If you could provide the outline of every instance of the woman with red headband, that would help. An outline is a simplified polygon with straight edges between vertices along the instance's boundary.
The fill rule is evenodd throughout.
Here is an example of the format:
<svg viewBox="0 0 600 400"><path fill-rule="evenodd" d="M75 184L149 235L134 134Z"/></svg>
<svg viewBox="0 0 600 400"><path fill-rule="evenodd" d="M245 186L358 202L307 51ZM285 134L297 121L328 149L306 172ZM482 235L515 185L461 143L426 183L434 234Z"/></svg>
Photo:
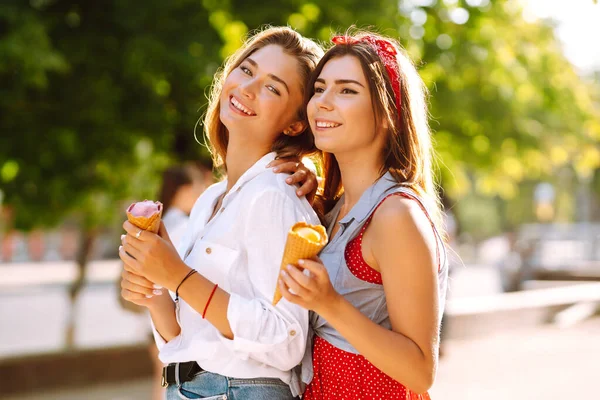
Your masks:
<svg viewBox="0 0 600 400"><path fill-rule="evenodd" d="M310 382L303 399L389 399L429 399L427 392L433 383L438 359L439 328L445 299L447 272L446 253L440 230L440 208L433 180L430 131L428 127L424 85L410 60L391 39L373 33L362 33L351 36L338 36L333 39L335 46L326 53L314 72L307 112L317 147L324 152L324 190L316 200L325 214L330 241L317 260L300 260L300 269L292 265L281 273L279 285L286 300L313 311L312 322L315 334L311 368L304 368L304 381Z"/></svg>

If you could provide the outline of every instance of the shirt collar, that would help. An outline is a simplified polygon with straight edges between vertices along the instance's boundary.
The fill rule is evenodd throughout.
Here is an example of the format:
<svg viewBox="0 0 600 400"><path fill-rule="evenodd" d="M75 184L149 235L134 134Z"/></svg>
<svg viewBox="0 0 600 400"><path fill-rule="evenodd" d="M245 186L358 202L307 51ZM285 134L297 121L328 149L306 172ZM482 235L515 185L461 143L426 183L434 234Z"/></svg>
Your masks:
<svg viewBox="0 0 600 400"><path fill-rule="evenodd" d="M377 201L381 195L390 189L397 186L398 182L393 177L390 172L387 172L367 189L362 195L359 200L345 217L339 221L343 224L348 224L354 220L361 223L368 217L375 206ZM340 202L344 199L342 198Z"/></svg>
<svg viewBox="0 0 600 400"><path fill-rule="evenodd" d="M270 152L262 157L245 172L242 175L237 181L228 193L235 193L239 189L246 183L250 181L257 176L263 172L267 171L266 165L272 161L275 160L276 154L275 152ZM227 179L224 180L225 184L224 187L227 187Z"/></svg>

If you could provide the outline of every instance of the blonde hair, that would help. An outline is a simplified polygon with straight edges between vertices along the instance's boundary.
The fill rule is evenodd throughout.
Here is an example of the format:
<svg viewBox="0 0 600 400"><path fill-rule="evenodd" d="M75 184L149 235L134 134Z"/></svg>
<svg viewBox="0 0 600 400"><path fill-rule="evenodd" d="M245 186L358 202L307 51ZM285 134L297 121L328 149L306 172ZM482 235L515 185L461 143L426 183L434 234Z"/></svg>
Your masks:
<svg viewBox="0 0 600 400"><path fill-rule="evenodd" d="M225 162L229 137L228 130L220 119L220 99L224 83L230 73L242 63L245 59L258 50L269 45L277 45L283 48L286 54L295 57L298 61L301 80L301 93L305 92L307 83L320 58L323 54L323 50L313 41L304 37L289 27L268 27L250 36L236 52L228 58L224 66L217 74L212 85L206 114L204 120L204 128L208 141L208 145L215 167L226 169ZM306 123L306 129L298 135L293 137L282 134L276 139L271 148L280 157L293 156L302 156L315 152L314 138ZM306 109L302 104L298 111L298 120L307 122Z"/></svg>
<svg viewBox="0 0 600 400"><path fill-rule="evenodd" d="M326 63L330 60L348 55L356 57L360 63L367 80L372 100L372 108L375 116L376 128L387 126L387 141L382 154L383 162L381 176L388 172L402 185L408 187L424 198L437 226L442 229L439 196L434 180L432 160L433 154L431 135L428 123L428 115L426 99L427 90L415 67L406 53L396 41L373 32L361 31L348 36L354 39L351 43L335 45L326 52L313 74L308 99L314 94L314 84ZM323 153L323 161L324 189L318 197L320 213L327 213L343 193L340 169L334 155L330 153ZM397 107L393 87L385 66L377 52L369 43L360 41L365 36L390 42L397 50L396 58L399 66L400 94L400 113Z"/></svg>

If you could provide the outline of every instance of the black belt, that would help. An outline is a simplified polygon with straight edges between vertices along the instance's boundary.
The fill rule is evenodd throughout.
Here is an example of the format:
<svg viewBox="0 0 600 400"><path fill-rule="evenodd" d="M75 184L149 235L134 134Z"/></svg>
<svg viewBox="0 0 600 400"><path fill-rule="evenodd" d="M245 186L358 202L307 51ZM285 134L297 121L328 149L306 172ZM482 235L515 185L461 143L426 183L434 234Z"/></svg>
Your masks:
<svg viewBox="0 0 600 400"><path fill-rule="evenodd" d="M203 370L194 360L190 362L178 363L172 363L165 367L163 369L162 373L161 386L166 387L173 384L179 384L190 381L194 378L193 377Z"/></svg>

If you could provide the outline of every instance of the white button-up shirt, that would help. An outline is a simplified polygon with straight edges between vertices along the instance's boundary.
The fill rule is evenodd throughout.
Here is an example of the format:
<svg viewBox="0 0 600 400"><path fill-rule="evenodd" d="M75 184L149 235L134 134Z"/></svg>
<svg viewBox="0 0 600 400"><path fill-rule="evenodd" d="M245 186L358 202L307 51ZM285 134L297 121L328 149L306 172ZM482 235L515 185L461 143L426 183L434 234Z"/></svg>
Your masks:
<svg viewBox="0 0 600 400"><path fill-rule="evenodd" d="M195 361L205 370L237 378L276 377L290 384L291 369L300 363L305 352L309 327L307 311L282 299L275 307L271 304L278 279L281 261L288 231L294 223L301 221L318 225L319 220L307 200L296 196L296 188L285 183L286 174L275 174L265 165L274 159L276 153L268 153L244 173L224 198L220 209L210 222L206 222L212 214L217 200L226 191L227 181L212 185L198 199L191 213L189 226L178 247L179 254L186 264L230 294L227 316L235 339L230 340L221 335L219 331L183 300L179 300L177 318L181 328L181 334L166 343L154 329L155 338L160 351L159 358L165 363Z"/></svg>

